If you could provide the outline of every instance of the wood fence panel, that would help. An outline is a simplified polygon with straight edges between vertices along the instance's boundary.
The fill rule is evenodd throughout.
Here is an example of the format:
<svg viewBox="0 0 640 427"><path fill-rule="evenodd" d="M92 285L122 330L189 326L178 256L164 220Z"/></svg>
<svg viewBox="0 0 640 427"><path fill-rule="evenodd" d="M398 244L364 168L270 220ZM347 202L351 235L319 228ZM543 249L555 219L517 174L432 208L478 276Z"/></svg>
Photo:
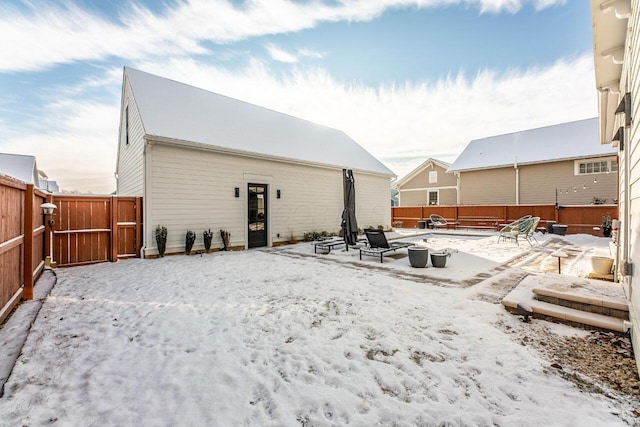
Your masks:
<svg viewBox="0 0 640 427"><path fill-rule="evenodd" d="M602 215L610 215L612 219L618 219L618 205L597 205L561 206L557 211L555 205L461 205L457 206L436 206L392 207L392 221L403 221L403 227L410 228L418 228L418 219L427 217L433 212L453 221L465 223L465 218L497 218L504 223L511 222L525 215L541 217L541 226L545 225L547 221L556 221L561 224L568 224L568 233L572 234L583 233L601 236L601 231L593 228L601 226ZM418 209L422 210L421 215L416 214Z"/></svg>
<svg viewBox="0 0 640 427"><path fill-rule="evenodd" d="M54 217L55 221L54 230L54 260L61 266L69 266L116 260L123 257L136 257L139 253L139 240L141 224L139 212L141 204L141 198L132 197L56 195L53 202L58 206L59 210Z"/></svg>
<svg viewBox="0 0 640 427"><path fill-rule="evenodd" d="M2 176L0 180L0 321L5 318L19 300L21 294L24 275L23 267L24 223L24 201L27 187L24 183Z"/></svg>
<svg viewBox="0 0 640 427"><path fill-rule="evenodd" d="M535 217L539 217L543 220L554 220L555 216L555 205L507 205L507 222L511 222L516 220L526 215L530 215Z"/></svg>

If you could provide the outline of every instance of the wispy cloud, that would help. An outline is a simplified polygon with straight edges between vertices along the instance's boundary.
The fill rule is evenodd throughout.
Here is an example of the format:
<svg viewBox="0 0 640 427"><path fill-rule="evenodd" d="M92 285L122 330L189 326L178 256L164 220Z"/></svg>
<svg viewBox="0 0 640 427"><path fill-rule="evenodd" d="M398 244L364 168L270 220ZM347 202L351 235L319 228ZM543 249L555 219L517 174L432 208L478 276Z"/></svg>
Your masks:
<svg viewBox="0 0 640 427"><path fill-rule="evenodd" d="M294 55L275 45L271 43L267 43L265 47L272 59L280 62L289 63L294 63L298 62L298 58Z"/></svg>
<svg viewBox="0 0 640 427"><path fill-rule="evenodd" d="M127 3L120 12L119 19L110 19L70 3L59 6L40 0L32 0L25 11L0 3L0 71L40 70L58 64L84 60L99 60L113 56L131 60L155 57L168 54L183 55L209 53L201 42L206 41L225 43L263 35L293 32L314 27L323 22L352 21L369 21L393 8L413 7L426 8L466 4L476 8L481 12L517 12L526 3L532 3L537 9L564 3L560 0L386 0L380 1L356 0L327 3L316 1L304 3L281 0L249 0L241 8L225 0L191 0L172 4L159 13L153 13L142 5Z"/></svg>

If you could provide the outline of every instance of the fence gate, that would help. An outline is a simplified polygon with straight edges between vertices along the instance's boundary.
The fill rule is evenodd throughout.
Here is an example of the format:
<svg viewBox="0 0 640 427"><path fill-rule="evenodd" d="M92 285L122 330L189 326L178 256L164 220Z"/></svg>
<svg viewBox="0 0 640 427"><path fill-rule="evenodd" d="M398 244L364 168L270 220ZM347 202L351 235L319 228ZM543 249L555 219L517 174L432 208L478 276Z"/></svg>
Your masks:
<svg viewBox="0 0 640 427"><path fill-rule="evenodd" d="M109 261L115 261L120 258L139 256L141 240L141 231L142 206L140 197L94 196L62 195L55 195L49 199L58 206L54 213L53 236L53 260L60 266L70 266Z"/></svg>

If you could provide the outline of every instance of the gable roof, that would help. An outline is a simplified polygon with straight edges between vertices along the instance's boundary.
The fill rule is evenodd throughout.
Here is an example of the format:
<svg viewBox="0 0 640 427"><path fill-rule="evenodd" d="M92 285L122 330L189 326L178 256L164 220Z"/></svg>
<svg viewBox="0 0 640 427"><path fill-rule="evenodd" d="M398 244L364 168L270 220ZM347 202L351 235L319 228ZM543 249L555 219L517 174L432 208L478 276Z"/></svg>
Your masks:
<svg viewBox="0 0 640 427"><path fill-rule="evenodd" d="M8 175L12 177L20 180L28 184L33 184L37 187L39 187L39 180L35 156L1 153L0 154L0 174Z"/></svg>
<svg viewBox="0 0 640 427"><path fill-rule="evenodd" d="M393 183L392 188L396 189L415 177L417 175L427 168L431 164L439 166L446 171L450 166L450 164L446 162L432 158L428 158L427 160L406 175L400 179Z"/></svg>
<svg viewBox="0 0 640 427"><path fill-rule="evenodd" d="M609 146L599 144L598 135L598 118L592 118L583 120L528 130L480 139L472 140L449 168L448 172L496 168L511 166L515 163L522 165L603 156L617 155L617 150Z"/></svg>
<svg viewBox="0 0 640 427"><path fill-rule="evenodd" d="M133 93L147 137L156 137L196 143L241 153L258 154L281 159L288 159L353 169L394 176L390 170L343 132L258 106L134 69L125 67L124 73Z"/></svg>

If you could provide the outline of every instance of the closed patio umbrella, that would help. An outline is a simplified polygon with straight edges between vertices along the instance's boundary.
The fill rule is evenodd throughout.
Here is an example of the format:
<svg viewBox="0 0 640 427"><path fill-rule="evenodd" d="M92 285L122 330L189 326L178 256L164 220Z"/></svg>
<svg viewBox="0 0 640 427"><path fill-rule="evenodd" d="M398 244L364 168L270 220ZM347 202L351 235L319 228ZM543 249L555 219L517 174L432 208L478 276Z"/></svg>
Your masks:
<svg viewBox="0 0 640 427"><path fill-rule="evenodd" d="M341 227L347 250L348 250L349 245L353 245L357 242L358 228L355 213L355 190L354 179L352 170L343 169L344 209L342 215Z"/></svg>

